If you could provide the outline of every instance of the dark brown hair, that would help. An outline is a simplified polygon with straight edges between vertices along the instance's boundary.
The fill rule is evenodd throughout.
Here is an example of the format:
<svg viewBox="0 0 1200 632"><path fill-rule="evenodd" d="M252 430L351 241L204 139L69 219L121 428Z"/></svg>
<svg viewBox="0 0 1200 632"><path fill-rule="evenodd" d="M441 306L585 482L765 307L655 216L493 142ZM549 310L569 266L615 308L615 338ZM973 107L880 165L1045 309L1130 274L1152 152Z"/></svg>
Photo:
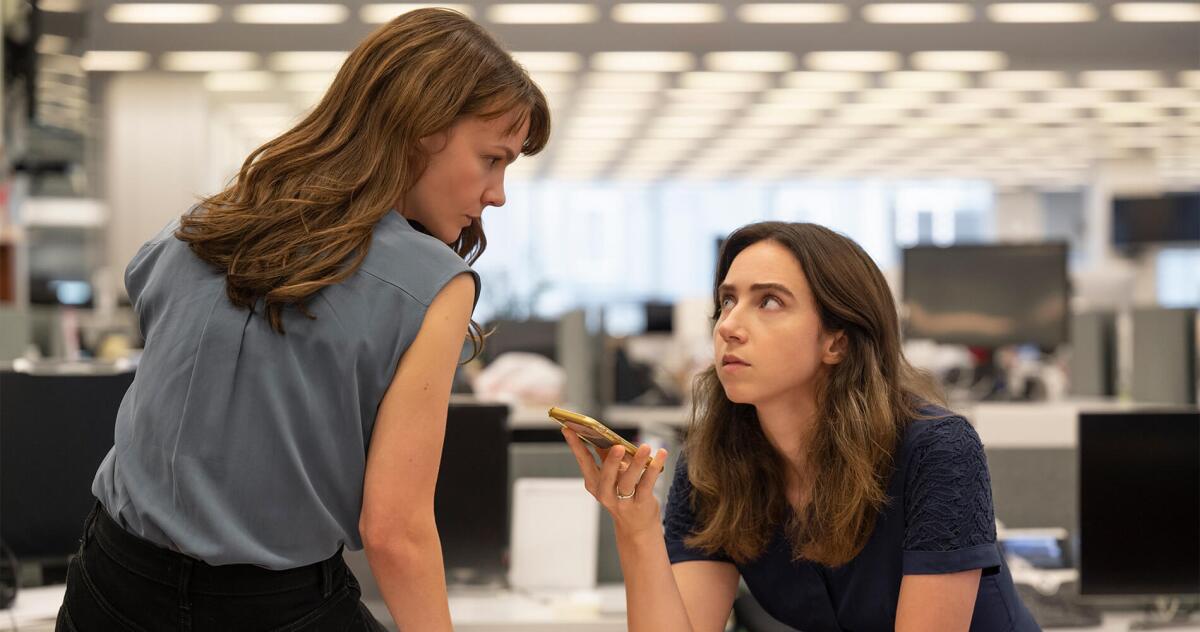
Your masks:
<svg viewBox="0 0 1200 632"><path fill-rule="evenodd" d="M837 567L854 558L864 546L887 499L886 486L894 466L893 457L903 425L918 416L921 403L942 401L928 376L916 370L903 358L897 309L885 278L864 250L851 240L817 224L765 222L747 225L731 234L721 251L714 286L714 303L720 305L716 293L738 253L755 243L769 239L787 248L801 265L824 331L843 332L846 346L839 363L826 366L818 377L815 427L805 450L811 474L811 500L805 512L791 520L786 492L788 462L771 446L758 422L754 406L729 401L713 367L698 376L694 385L693 419L686 442L688 474L694 489L691 501L701 525L687 543L710 552L721 550L739 562L757 558L778 526L786 522L795 557Z"/></svg>
<svg viewBox="0 0 1200 632"><path fill-rule="evenodd" d="M283 334L282 309L294 306L307 315L304 302L323 287L343 281L359 268L366 256L373 228L418 181L429 159L418 140L446 130L467 115L491 119L517 112L511 134L528 120L529 130L520 150L527 155L539 152L549 139L550 117L546 98L529 76L485 30L458 12L441 9L422 9L403 14L372 33L351 53L319 104L296 126L250 153L233 182L225 190L202 201L198 210L183 216L177 235L201 258L224 272L228 297L235 305L252 309L261 297L272 328ZM471 264L487 246L481 224L474 222L451 247ZM478 326L472 322L470 335L478 353L482 339Z"/></svg>

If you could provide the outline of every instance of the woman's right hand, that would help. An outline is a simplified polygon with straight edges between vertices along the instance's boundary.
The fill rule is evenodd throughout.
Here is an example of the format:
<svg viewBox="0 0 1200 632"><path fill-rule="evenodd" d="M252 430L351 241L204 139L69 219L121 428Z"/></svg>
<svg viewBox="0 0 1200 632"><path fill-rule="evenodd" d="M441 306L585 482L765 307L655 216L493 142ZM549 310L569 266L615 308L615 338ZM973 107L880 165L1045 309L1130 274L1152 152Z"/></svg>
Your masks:
<svg viewBox="0 0 1200 632"><path fill-rule="evenodd" d="M600 465L582 440L572 430L563 428L562 432L577 461L584 479L586 488L613 517L615 528L620 535L633 536L646 532L656 533L661 526L661 516L658 502L653 493L653 488L664 467L668 452L660 448L648 466L644 465L650 457L651 447L646 444L641 445L631 459L622 447L616 447L606 450L597 449L601 460Z"/></svg>

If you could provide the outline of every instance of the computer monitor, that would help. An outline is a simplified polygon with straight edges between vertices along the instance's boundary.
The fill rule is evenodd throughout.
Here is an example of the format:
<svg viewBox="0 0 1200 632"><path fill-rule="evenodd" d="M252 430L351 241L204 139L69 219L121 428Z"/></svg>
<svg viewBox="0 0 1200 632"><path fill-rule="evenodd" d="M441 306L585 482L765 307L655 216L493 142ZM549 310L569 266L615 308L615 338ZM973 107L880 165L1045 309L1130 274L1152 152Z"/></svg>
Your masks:
<svg viewBox="0 0 1200 632"><path fill-rule="evenodd" d="M1080 593L1086 595L1200 595L1200 410L1087 413L1080 414L1078 422Z"/></svg>
<svg viewBox="0 0 1200 632"><path fill-rule="evenodd" d="M1115 198L1112 204L1112 243L1119 248L1131 248L1143 245L1166 244L1200 245L1200 193L1170 193L1157 197Z"/></svg>
<svg viewBox="0 0 1200 632"><path fill-rule="evenodd" d="M30 561L64 559L77 550L84 520L96 501L90 488L98 466L113 445L115 421L120 404L133 379L133 372L106 374L29 374L0 370L0 538L19 559Z"/></svg>
<svg viewBox="0 0 1200 632"><path fill-rule="evenodd" d="M532 353L540 355L557 362L558 350L557 346L558 322L551 320L530 319L528 320L499 320L489 323L486 328L491 331L484 346L483 355L485 361L490 362L502 354L511 351Z"/></svg>
<svg viewBox="0 0 1200 632"><path fill-rule="evenodd" d="M509 443L508 424L509 410L506 405L453 402L449 409L439 475L435 495L435 516L441 540L447 581L454 584L500 584L506 573L505 557L508 544L508 473Z"/></svg>
<svg viewBox="0 0 1200 632"><path fill-rule="evenodd" d="M1032 344L1051 349L1067 340L1069 288L1067 272L1067 246L1064 242L1022 245L962 245L946 247L922 246L905 249L903 257L903 291L907 337L935 340L944 343L991 347L1015 344Z"/></svg>

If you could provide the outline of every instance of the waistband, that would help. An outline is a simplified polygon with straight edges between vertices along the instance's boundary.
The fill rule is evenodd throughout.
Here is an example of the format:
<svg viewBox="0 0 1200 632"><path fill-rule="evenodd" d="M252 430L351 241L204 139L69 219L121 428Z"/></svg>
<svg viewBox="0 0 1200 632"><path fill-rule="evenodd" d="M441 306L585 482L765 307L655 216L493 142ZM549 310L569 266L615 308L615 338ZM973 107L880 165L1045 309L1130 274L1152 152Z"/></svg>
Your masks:
<svg viewBox="0 0 1200 632"><path fill-rule="evenodd" d="M84 531L84 546L93 537L104 552L131 571L156 582L201 593L221 595L244 595L276 593L316 586L327 596L332 593L334 587L345 581L348 570L342 558L342 549L326 560L305 566L282 570L273 570L250 564L212 565L193 557L163 548L127 531L112 518L98 501L88 518Z"/></svg>

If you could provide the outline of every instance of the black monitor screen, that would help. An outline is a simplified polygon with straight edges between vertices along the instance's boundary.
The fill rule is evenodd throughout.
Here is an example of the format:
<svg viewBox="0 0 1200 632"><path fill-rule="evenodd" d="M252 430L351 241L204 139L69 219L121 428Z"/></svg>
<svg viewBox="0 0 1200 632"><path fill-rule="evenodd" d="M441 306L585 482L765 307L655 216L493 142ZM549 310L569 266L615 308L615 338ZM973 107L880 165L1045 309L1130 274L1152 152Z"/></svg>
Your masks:
<svg viewBox="0 0 1200 632"><path fill-rule="evenodd" d="M133 379L133 373L106 375L33 375L4 371L0 375L0 537L18 558L41 559L64 558L77 550L85 518L96 501L90 488L98 466L113 445L116 416L122 400Z"/></svg>
<svg viewBox="0 0 1200 632"><path fill-rule="evenodd" d="M1200 412L1133 412L1080 414L1078 431L1079 491L1080 590L1087 595L1160 595L1200 593Z"/></svg>
<svg viewBox="0 0 1200 632"><path fill-rule="evenodd" d="M909 337L931 339L939 342L993 347L1011 344L1034 344L1050 348L1066 341L1069 291L1067 273L1067 245L1062 243L1027 245L981 245L942 247L922 246L906 249L903 258L903 287L906 312L906 332Z"/></svg>
<svg viewBox="0 0 1200 632"><path fill-rule="evenodd" d="M1118 246L1132 246L1155 243L1200 243L1200 193L1175 193L1158 197L1136 198L1118 198L1113 201L1112 230L1113 243Z"/></svg>
<svg viewBox="0 0 1200 632"><path fill-rule="evenodd" d="M442 458L435 495L435 515L442 546L448 582L458 584L493 584L501 582L507 570L504 563L508 540L508 407L504 405L452 403L448 414Z"/></svg>

